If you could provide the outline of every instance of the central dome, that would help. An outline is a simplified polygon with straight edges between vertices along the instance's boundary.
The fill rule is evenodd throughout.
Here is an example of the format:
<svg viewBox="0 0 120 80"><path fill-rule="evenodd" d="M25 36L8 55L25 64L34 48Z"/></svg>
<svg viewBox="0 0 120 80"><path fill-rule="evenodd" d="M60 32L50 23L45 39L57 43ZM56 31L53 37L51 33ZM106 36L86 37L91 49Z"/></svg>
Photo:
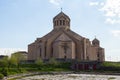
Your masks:
<svg viewBox="0 0 120 80"><path fill-rule="evenodd" d="M67 28L68 30L70 27L70 20L69 16L68 16L64 13L61 11L60 13L53 18L54 29L66 28L65 29Z"/></svg>

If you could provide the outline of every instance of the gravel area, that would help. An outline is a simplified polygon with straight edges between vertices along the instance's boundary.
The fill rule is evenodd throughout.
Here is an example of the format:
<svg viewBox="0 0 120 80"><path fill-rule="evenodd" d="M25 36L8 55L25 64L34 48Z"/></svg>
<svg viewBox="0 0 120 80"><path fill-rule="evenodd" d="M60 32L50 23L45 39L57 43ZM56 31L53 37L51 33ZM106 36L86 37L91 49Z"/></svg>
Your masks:
<svg viewBox="0 0 120 80"><path fill-rule="evenodd" d="M48 74L44 75L38 75L32 76L24 77L20 79L15 79L18 80L120 80L120 76L112 75L102 75L88 74Z"/></svg>

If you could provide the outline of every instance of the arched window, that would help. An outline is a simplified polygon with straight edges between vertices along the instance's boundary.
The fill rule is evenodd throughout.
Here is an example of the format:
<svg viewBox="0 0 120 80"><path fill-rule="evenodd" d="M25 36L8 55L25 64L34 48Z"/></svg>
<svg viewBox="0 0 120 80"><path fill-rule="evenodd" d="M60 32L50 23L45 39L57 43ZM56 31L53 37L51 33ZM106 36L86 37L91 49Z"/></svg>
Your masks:
<svg viewBox="0 0 120 80"><path fill-rule="evenodd" d="M65 59L68 57L65 55L64 58Z"/></svg>
<svg viewBox="0 0 120 80"><path fill-rule="evenodd" d="M53 57L53 46L51 52L51 57Z"/></svg>
<svg viewBox="0 0 120 80"><path fill-rule="evenodd" d="M56 24L58 27L58 21L57 19L57 24Z"/></svg>
<svg viewBox="0 0 120 80"><path fill-rule="evenodd" d="M57 25L57 21L55 21L55 27Z"/></svg>
<svg viewBox="0 0 120 80"><path fill-rule="evenodd" d="M68 25L68 22L66 20L66 25Z"/></svg>
<svg viewBox="0 0 120 80"><path fill-rule="evenodd" d="M69 27L70 26L70 22L68 22Z"/></svg>
<svg viewBox="0 0 120 80"><path fill-rule="evenodd" d="M41 47L40 49L40 58L41 56Z"/></svg>
<svg viewBox="0 0 120 80"><path fill-rule="evenodd" d="M87 56L87 60L89 60L89 56Z"/></svg>
<svg viewBox="0 0 120 80"><path fill-rule="evenodd" d="M65 20L63 20L63 25L65 25Z"/></svg>
<svg viewBox="0 0 120 80"><path fill-rule="evenodd" d="M47 55L46 54L46 45L44 48L44 57L45 59Z"/></svg>
<svg viewBox="0 0 120 80"><path fill-rule="evenodd" d="M56 26L56 20L54 23L54 26Z"/></svg>
<svg viewBox="0 0 120 80"><path fill-rule="evenodd" d="M97 57L100 57L99 53L98 52Z"/></svg>
<svg viewBox="0 0 120 80"><path fill-rule="evenodd" d="M60 25L62 25L62 20L60 20Z"/></svg>

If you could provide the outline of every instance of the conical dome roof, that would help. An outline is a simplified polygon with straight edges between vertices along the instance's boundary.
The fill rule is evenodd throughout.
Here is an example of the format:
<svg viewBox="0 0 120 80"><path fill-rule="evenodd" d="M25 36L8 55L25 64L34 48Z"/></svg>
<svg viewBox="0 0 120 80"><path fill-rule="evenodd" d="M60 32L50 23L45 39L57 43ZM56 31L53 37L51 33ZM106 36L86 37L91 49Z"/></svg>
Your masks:
<svg viewBox="0 0 120 80"><path fill-rule="evenodd" d="M69 15L68 17L64 12L63 14L62 10L60 13L53 18L53 20L58 19L61 17L63 17L69 20L70 21Z"/></svg>
<svg viewBox="0 0 120 80"><path fill-rule="evenodd" d="M93 45L95 46L99 46L100 42L99 40L95 38L92 42Z"/></svg>
<svg viewBox="0 0 120 80"><path fill-rule="evenodd" d="M95 38L92 42L99 42L99 40Z"/></svg>

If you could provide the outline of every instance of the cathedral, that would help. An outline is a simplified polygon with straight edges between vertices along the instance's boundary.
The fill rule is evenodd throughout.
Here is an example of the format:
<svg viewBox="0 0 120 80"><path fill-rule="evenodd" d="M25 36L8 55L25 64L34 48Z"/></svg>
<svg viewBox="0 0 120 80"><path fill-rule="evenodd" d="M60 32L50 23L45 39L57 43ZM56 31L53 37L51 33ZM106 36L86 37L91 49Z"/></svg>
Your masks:
<svg viewBox="0 0 120 80"><path fill-rule="evenodd" d="M105 61L104 48L100 47L100 41L97 39L96 38L92 41L89 40L89 39L82 36L74 32L70 29L70 21L71 21L68 15L67 15L61 11L60 13L53 18L53 30L51 32L40 38L38 38L32 43L28 45L28 60L36 60L40 58L44 60L47 59L49 59L48 60L52 58L59 59L68 59L72 60L87 61Z"/></svg>

